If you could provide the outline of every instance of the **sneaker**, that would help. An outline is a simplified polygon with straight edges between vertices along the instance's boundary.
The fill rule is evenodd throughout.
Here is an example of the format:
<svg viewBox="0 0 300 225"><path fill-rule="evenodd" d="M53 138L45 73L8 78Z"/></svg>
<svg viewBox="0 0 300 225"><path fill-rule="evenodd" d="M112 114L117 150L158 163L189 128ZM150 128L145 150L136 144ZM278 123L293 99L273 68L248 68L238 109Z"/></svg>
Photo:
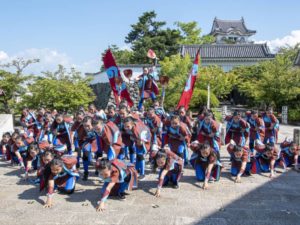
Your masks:
<svg viewBox="0 0 300 225"><path fill-rule="evenodd" d="M82 180L87 181L88 179L89 173L88 172L84 172L84 176L83 176Z"/></svg>
<svg viewBox="0 0 300 225"><path fill-rule="evenodd" d="M215 182L215 178L214 177L210 177L209 182L210 183L214 183Z"/></svg>
<svg viewBox="0 0 300 225"><path fill-rule="evenodd" d="M178 184L174 184L176 185L173 185L174 190L175 189L179 189L179 185Z"/></svg>
<svg viewBox="0 0 300 225"><path fill-rule="evenodd" d="M19 165L23 171L25 168L25 166L23 162L19 163Z"/></svg>
<svg viewBox="0 0 300 225"><path fill-rule="evenodd" d="M245 171L244 174L246 176L252 176L251 172L249 171Z"/></svg>
<svg viewBox="0 0 300 225"><path fill-rule="evenodd" d="M235 141L232 139L230 141L231 146L232 145L236 145Z"/></svg>
<svg viewBox="0 0 300 225"><path fill-rule="evenodd" d="M137 178L140 180L145 180L145 175L141 175Z"/></svg>
<svg viewBox="0 0 300 225"><path fill-rule="evenodd" d="M123 193L119 193L118 196L120 199L121 200L126 200L126 195L123 191Z"/></svg>

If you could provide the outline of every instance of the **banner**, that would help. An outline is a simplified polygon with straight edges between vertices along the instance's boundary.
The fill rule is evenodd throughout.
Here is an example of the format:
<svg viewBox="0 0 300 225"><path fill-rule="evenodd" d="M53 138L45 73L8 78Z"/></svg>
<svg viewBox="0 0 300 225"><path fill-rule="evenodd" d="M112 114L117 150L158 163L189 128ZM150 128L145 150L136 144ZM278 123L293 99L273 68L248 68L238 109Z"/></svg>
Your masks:
<svg viewBox="0 0 300 225"><path fill-rule="evenodd" d="M194 62L184 89L182 93L181 97L177 106L177 109L182 106L184 106L187 111L189 104L189 103L192 97L194 87L198 73L198 65L200 58L200 49L199 49L196 55Z"/></svg>
<svg viewBox="0 0 300 225"><path fill-rule="evenodd" d="M111 88L114 94L115 99L117 106L120 104L120 100L124 99L129 103L127 104L131 107L133 106L133 102L131 99L125 83L122 79L120 73L120 72L117 66L114 58L110 50L111 49L108 49L103 57L103 59L104 67L108 76Z"/></svg>

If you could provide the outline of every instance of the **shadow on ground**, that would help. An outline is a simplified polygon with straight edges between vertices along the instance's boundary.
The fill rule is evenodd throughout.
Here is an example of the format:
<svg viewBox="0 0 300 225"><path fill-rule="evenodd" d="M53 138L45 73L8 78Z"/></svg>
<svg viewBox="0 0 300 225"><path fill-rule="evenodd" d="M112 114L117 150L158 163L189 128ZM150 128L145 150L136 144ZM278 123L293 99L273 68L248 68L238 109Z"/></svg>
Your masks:
<svg viewBox="0 0 300 225"><path fill-rule="evenodd" d="M250 192L229 204L225 205L217 211L210 215L193 224L218 225L253 225L257 224L262 225L292 225L300 224L300 173L290 170L283 174Z"/></svg>

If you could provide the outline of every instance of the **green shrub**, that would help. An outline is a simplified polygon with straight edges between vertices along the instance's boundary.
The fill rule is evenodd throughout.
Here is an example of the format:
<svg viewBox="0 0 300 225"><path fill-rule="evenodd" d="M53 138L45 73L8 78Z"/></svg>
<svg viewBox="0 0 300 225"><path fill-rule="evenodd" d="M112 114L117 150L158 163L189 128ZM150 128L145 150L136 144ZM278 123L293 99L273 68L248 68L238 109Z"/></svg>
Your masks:
<svg viewBox="0 0 300 225"><path fill-rule="evenodd" d="M288 121L299 122L300 122L300 109L289 109L288 112Z"/></svg>

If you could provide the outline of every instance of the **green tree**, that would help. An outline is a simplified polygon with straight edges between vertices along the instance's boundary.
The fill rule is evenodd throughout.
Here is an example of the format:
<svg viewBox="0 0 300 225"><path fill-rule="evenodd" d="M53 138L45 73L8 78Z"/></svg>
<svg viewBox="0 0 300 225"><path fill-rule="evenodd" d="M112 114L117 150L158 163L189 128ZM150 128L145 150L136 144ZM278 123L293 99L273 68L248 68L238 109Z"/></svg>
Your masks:
<svg viewBox="0 0 300 225"><path fill-rule="evenodd" d="M270 60L262 62L257 65L249 66L244 66L236 68L231 72L234 73L238 76L238 81L237 85L240 92L244 93L250 101L256 105L274 106L280 111L281 106L286 105L295 106L294 103L296 99L300 97L300 70L293 66L294 60L299 48L298 46L291 48L281 48L274 60Z"/></svg>
<svg viewBox="0 0 300 225"><path fill-rule="evenodd" d="M232 90L234 85L236 82L236 78L235 74L229 73L225 73L221 67L213 65L214 66L200 67L199 70L199 76L198 81L196 84L196 88L199 89L207 89L208 84L210 85L210 89L213 94L220 100L225 100Z"/></svg>
<svg viewBox="0 0 300 225"><path fill-rule="evenodd" d="M112 52L115 58L117 64L130 64L132 63L133 51L125 49L126 50L122 50L116 45L112 45L108 47Z"/></svg>
<svg viewBox="0 0 300 225"><path fill-rule="evenodd" d="M31 64L37 63L41 61L38 59L30 59L26 60L22 58L17 58L8 63L0 65L2 67L11 68L16 70L16 72L15 72L17 76L21 76L23 74L23 70Z"/></svg>
<svg viewBox="0 0 300 225"><path fill-rule="evenodd" d="M80 106L86 106L95 99L95 97L91 88L89 85L90 79L82 77L80 72L78 72L73 68L68 72L63 66L59 65L58 70L54 72L43 72L44 76L37 77L34 83L28 86L30 94L26 94L22 96L22 101L20 105L21 107L26 106L35 109L42 106L51 109L56 109L60 111L72 111L76 110Z"/></svg>
<svg viewBox="0 0 300 225"><path fill-rule="evenodd" d="M150 61L147 57L147 51L150 49L154 50L158 58L162 60L167 56L170 56L177 53L179 45L179 41L181 37L179 31L175 29L165 28L167 29L162 28L167 24L163 21L155 21L157 14L153 11L149 12L145 12L138 20L136 24L131 25L132 29L125 38L125 42L131 44L133 52L132 61L136 63L149 63Z"/></svg>
<svg viewBox="0 0 300 225"><path fill-rule="evenodd" d="M235 75L237 78L234 88L236 88L241 94L247 98L247 104L250 106L258 106L262 103L258 93L258 86L256 86L260 83L261 75L264 69L261 65L262 64L256 64L258 65L246 66L240 66L233 69L230 73Z"/></svg>
<svg viewBox="0 0 300 225"><path fill-rule="evenodd" d="M11 69L16 71L15 72L11 72L0 70L0 88L4 94L0 96L0 109L6 113L12 113L16 105L16 101L18 97L26 92L26 82L31 80L32 76L26 75L23 72L25 68L34 63L39 62L39 59L32 59L26 60L22 58L17 58L6 64L0 65L0 67Z"/></svg>
<svg viewBox="0 0 300 225"><path fill-rule="evenodd" d="M278 54L274 60L270 61L263 62L262 65L264 68L258 87L257 94L258 92L258 98L262 101L268 106L271 102L278 110L282 106L286 104L290 101L296 98L300 93L300 69L292 69L293 61L291 61L288 52L284 54Z"/></svg>
<svg viewBox="0 0 300 225"><path fill-rule="evenodd" d="M193 22L186 22L188 23L180 22L176 22L175 25L177 26L179 31L181 35L181 40L180 38L179 44L188 44L186 45L195 44L207 44L215 42L215 38L213 36L209 35L208 35L201 36L202 29L197 27L198 25L196 21L191 21Z"/></svg>
<svg viewBox="0 0 300 225"><path fill-rule="evenodd" d="M169 84L166 89L165 106L167 108L171 108L176 107L179 101L180 97L185 85L188 75L192 65L191 59L189 54L182 58L179 54L170 57L166 57L163 61L160 62L161 68L161 74L166 75L170 78ZM198 86L199 81L197 79L196 84L190 104L190 109L198 109L200 105L207 105L207 93L206 89ZM215 95L211 92L211 102L212 106L216 106L219 104L218 100Z"/></svg>
<svg viewBox="0 0 300 225"><path fill-rule="evenodd" d="M0 70L0 88L3 92L3 93L0 97L0 110L6 113L12 113L15 108L17 97L25 93L27 91L24 87L24 83L29 80L32 79L30 78L32 77L23 75L21 76L14 73L11 73L6 71Z"/></svg>

